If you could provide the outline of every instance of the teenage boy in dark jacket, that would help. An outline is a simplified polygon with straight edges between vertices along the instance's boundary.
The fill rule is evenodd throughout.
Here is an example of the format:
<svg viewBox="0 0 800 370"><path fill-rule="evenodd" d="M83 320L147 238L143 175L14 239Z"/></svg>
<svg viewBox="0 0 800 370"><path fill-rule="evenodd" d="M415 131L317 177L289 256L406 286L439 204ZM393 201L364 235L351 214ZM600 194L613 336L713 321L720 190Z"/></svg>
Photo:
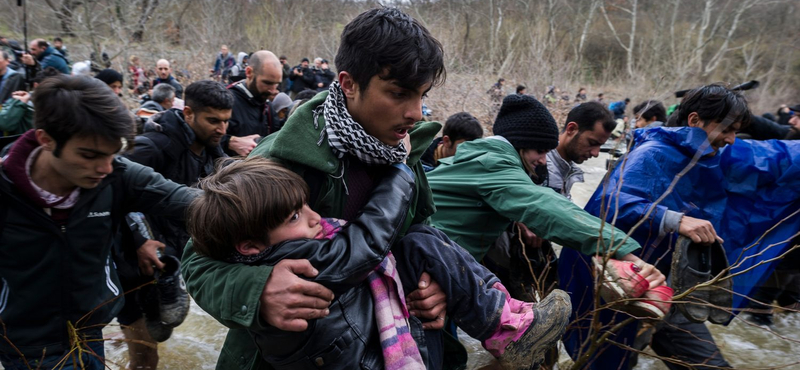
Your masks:
<svg viewBox="0 0 800 370"><path fill-rule="evenodd" d="M413 224L424 223L435 210L429 188L419 158L442 126L438 123L420 122L423 95L431 88L444 82L444 67L442 45L417 21L393 7L369 10L358 16L345 27L336 59L338 78L326 93L321 93L295 111L278 134L267 136L251 154L265 156L279 161L302 177L311 187L310 205L313 210L330 217L353 219L366 203L370 192L390 162L409 153L401 141L408 136L413 147L407 162L416 174L415 193L401 235ZM248 369L267 368L245 329L268 324L285 331L304 331L308 326L307 320L326 316L334 294L326 288L298 277L316 275L308 260L284 260L272 267L234 265L196 255L190 243L186 248L182 268L189 291L201 307L223 324L231 328L217 364L218 369ZM439 286L424 274L419 289L409 295L408 300L413 320L424 319L423 328L442 328L446 299ZM442 333L437 330L426 330L426 343L433 359L431 369L442 365Z"/></svg>
<svg viewBox="0 0 800 370"><path fill-rule="evenodd" d="M117 275L111 259L111 245L118 226L127 212L155 213L181 219L195 192L165 179L150 169L115 155L132 139L133 119L123 104L103 82L87 77L56 76L49 78L39 85L33 98L37 111L34 128L17 140L0 168L0 270L0 317L4 325L3 339L0 343L0 361L6 369L31 367L50 369L66 357L66 368L82 366L88 369L103 369L103 359L102 327L116 315L124 300ZM138 251L141 263L163 267L153 248Z"/></svg>

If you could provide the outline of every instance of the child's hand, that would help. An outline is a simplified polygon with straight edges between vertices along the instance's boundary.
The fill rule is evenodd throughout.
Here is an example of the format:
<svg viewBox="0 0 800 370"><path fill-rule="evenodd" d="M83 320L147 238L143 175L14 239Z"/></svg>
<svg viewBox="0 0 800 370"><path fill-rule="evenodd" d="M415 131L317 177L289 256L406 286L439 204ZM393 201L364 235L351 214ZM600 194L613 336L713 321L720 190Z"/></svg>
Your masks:
<svg viewBox="0 0 800 370"><path fill-rule="evenodd" d="M423 323L423 329L429 330L432 329L438 330L444 328L444 320L446 313L446 296L439 285L433 281L428 273L423 272L420 278L418 285L419 289L414 291L406 297L407 305L411 315L433 321Z"/></svg>
<svg viewBox="0 0 800 370"><path fill-rule="evenodd" d="M312 266L308 260L284 260L275 265L267 281L260 299L260 314L267 323L281 330L298 332L306 330L308 326L308 320L324 317L330 313L328 307L334 298L333 292L318 283L307 281L298 276L302 275L308 277L315 277L319 272Z"/></svg>

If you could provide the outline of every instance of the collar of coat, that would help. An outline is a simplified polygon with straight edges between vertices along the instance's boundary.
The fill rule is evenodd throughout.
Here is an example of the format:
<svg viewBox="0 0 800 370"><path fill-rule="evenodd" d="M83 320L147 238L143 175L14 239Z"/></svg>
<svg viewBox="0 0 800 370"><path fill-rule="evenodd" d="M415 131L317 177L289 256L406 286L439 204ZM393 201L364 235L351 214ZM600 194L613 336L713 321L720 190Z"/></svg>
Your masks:
<svg viewBox="0 0 800 370"><path fill-rule="evenodd" d="M281 130L262 141L266 147L254 149L254 154L267 154L267 157L272 157L296 163L313 168L328 174L338 174L340 162L331 149L325 137L319 145L317 144L321 131L325 129L324 117L319 114L317 128L313 122L313 110L324 102L328 94L327 91L320 93L296 110L289 118ZM442 125L437 122L428 122L422 121L415 124L414 128L409 131L412 146L412 150L407 161L408 167L413 167L418 161L440 130Z"/></svg>

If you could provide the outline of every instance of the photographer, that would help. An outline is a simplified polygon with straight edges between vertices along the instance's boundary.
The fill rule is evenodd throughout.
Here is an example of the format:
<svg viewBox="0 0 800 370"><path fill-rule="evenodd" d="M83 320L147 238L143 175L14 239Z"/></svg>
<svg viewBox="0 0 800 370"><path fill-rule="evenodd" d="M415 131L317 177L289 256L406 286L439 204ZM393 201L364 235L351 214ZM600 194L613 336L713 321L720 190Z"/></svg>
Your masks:
<svg viewBox="0 0 800 370"><path fill-rule="evenodd" d="M9 66L12 62L10 55L4 50L0 50L0 105L3 105L6 100L10 97L13 92L25 89L25 83L23 75Z"/></svg>
<svg viewBox="0 0 800 370"><path fill-rule="evenodd" d="M315 77L315 73L309 66L309 58L303 58L300 64L294 67L291 72L289 79L293 82L290 95L292 99L300 92L307 89L316 90Z"/></svg>
<svg viewBox="0 0 800 370"><path fill-rule="evenodd" d="M64 74L70 74L70 69L66 59L61 53L51 46L43 39L36 39L30 42L29 48L30 54L23 54L22 61L27 66L35 67L37 71L46 69L48 67L52 67Z"/></svg>

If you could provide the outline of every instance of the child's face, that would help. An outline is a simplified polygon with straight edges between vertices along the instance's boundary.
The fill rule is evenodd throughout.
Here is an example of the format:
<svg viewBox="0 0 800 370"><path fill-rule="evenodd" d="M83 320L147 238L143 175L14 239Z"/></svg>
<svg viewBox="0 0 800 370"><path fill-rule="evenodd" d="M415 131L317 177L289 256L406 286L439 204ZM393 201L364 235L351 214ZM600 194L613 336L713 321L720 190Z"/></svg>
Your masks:
<svg viewBox="0 0 800 370"><path fill-rule="evenodd" d="M321 239L324 235L319 214L310 209L307 204L302 207L291 215L279 226L269 233L269 245L274 245L287 240L306 239Z"/></svg>

